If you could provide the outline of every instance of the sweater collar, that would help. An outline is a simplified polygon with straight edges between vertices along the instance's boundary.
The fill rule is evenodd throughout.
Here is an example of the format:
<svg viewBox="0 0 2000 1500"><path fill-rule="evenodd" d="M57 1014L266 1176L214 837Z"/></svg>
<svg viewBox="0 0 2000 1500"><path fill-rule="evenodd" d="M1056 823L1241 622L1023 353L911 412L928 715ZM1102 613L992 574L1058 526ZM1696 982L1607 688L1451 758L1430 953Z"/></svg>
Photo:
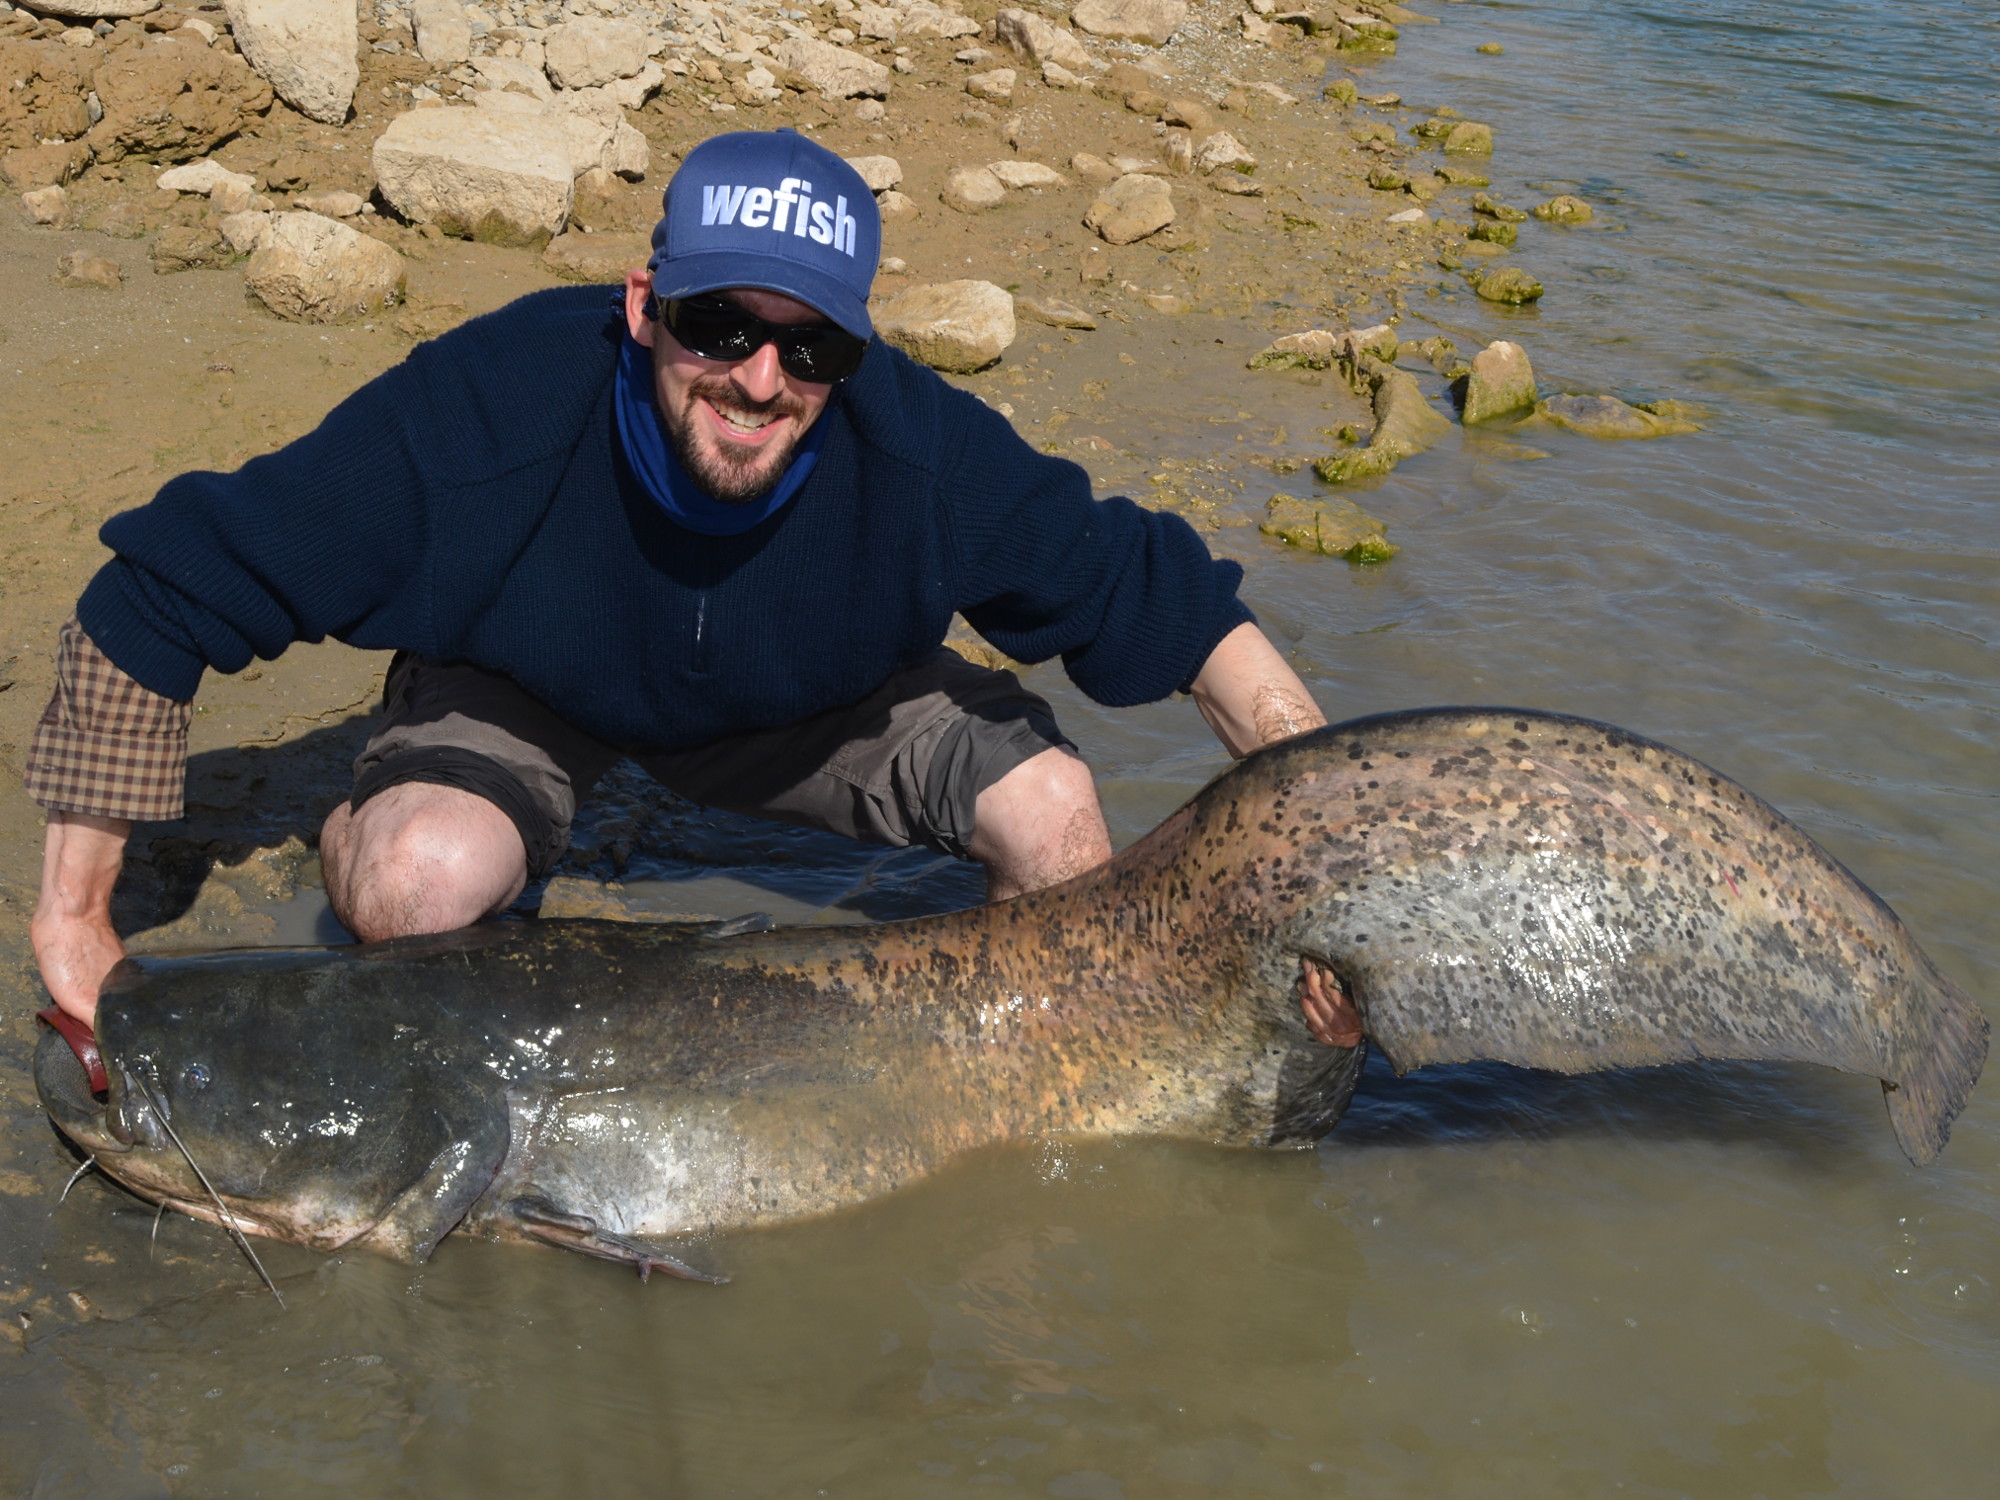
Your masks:
<svg viewBox="0 0 2000 1500"><path fill-rule="evenodd" d="M721 536L744 533L782 510L802 488L814 468L828 428L824 411L803 436L785 473L766 495L738 505L724 502L707 493L683 467L665 431L654 395L652 354L627 333L623 335L614 385L614 408L618 434L626 459L644 489L676 524L704 535Z"/></svg>

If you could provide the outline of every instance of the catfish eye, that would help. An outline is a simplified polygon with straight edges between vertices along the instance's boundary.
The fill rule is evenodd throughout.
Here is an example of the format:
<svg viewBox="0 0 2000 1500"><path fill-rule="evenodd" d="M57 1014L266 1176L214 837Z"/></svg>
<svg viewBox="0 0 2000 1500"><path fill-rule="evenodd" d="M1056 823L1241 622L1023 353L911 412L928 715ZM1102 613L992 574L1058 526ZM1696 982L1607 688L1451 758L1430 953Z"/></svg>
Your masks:
<svg viewBox="0 0 2000 1500"><path fill-rule="evenodd" d="M205 1066L197 1062L188 1065L183 1074L183 1082L190 1091L200 1091L206 1088L210 1081L210 1075Z"/></svg>

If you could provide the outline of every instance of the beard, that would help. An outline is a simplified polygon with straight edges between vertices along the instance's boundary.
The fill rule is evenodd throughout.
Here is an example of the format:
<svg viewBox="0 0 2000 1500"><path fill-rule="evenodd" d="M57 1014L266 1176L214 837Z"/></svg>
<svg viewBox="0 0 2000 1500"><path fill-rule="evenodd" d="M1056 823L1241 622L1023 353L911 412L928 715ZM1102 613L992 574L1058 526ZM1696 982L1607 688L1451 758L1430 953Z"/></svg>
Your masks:
<svg viewBox="0 0 2000 1500"><path fill-rule="evenodd" d="M707 494L727 504L746 504L767 495L784 475L805 432L808 407L790 391L781 391L767 403L748 403L733 382L725 376L704 376L691 382L681 408L664 424L681 464ZM795 420L795 430L788 441L748 451L736 450L702 430L706 417L696 408L706 398L722 408Z"/></svg>

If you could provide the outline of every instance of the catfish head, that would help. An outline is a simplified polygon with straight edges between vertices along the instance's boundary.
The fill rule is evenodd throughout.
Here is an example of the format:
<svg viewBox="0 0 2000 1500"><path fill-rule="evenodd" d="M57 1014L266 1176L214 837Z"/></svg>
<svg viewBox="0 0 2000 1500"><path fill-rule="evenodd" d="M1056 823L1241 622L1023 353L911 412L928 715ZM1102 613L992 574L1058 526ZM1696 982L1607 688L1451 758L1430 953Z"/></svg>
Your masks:
<svg viewBox="0 0 2000 1500"><path fill-rule="evenodd" d="M435 1031L419 1043L393 1007L357 1002L368 987L326 964L325 953L280 950L123 961L107 980L95 1018L105 1086L99 1097L71 1045L52 1031L44 1034L34 1065L38 1090L54 1123L107 1174L140 1196L197 1218L323 1250L360 1243L408 1260L424 1260L491 1182L508 1148L505 1087L489 1073L452 1068Z"/></svg>

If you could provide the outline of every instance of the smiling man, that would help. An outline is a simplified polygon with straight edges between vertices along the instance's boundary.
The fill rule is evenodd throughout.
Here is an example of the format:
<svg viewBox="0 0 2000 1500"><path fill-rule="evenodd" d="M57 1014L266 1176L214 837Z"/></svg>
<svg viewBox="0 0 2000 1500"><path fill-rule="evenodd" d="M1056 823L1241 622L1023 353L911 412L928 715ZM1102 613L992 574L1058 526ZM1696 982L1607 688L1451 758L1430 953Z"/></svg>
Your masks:
<svg viewBox="0 0 2000 1500"><path fill-rule="evenodd" d="M230 474L187 473L102 529L114 557L92 580L60 638L57 689L36 733L27 785L49 811L43 886L31 929L43 975L58 1005L85 1020L121 947L108 911L131 821L180 816L189 712L200 679L329 635L363 648L395 648L380 723L321 834L327 887L340 920L365 940L446 930L504 909L560 858L578 801L624 756L693 801L893 845L919 844L984 864L995 900L1085 872L1111 852L1090 772L1038 695L941 647L955 612L1016 660L1062 659L1071 678L1098 702L1128 706L1187 690L1234 755L1324 722L1310 697L1235 597L1241 569L1215 560L1185 523L1117 499L1095 500L1079 467L1035 452L995 413L874 338L866 304L881 243L874 199L853 168L800 134L720 135L690 152L669 186L652 256L608 307L602 287L538 292L427 344L340 404L313 433Z"/></svg>

